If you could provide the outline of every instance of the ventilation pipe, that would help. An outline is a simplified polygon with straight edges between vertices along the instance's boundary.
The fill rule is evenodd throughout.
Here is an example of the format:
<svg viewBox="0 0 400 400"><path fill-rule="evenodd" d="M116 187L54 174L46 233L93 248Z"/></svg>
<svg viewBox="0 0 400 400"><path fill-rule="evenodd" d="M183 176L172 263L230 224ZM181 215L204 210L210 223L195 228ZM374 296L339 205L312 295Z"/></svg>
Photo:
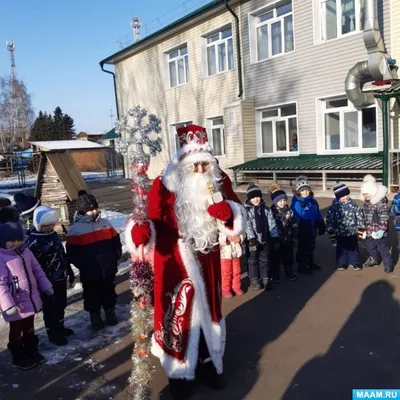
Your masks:
<svg viewBox="0 0 400 400"><path fill-rule="evenodd" d="M396 74L395 69L391 69L389 64L394 62L386 52L383 40L379 28L377 5L377 0L364 0L364 23L363 38L365 46L368 52L368 60L356 63L350 70L345 81L345 89L349 100L357 107L372 105L375 101L373 93L362 93L361 80L364 78L372 78L375 80L384 80L396 78Z"/></svg>

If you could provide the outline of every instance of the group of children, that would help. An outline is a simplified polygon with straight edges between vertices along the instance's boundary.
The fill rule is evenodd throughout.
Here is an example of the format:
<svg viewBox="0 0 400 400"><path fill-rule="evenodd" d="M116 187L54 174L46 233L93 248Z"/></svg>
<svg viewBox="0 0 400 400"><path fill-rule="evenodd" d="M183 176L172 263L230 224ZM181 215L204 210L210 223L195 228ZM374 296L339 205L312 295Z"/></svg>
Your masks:
<svg viewBox="0 0 400 400"><path fill-rule="evenodd" d="M105 312L106 320L109 325L116 325L118 321L115 311L116 296L114 280L117 270L117 265L122 253L120 237L107 219L102 218L95 197L81 190L77 203L77 211L74 217L74 223L69 229L65 249L62 241L55 228L59 221L58 212L50 207L40 206L40 202L33 197L19 194L14 197L15 207L9 199L0 198L0 307L5 321L10 323L10 328L8 348L11 352L14 366L23 369L30 369L46 361L38 350L39 340L34 331L34 315L43 309L43 317L49 341L60 347L68 343L67 337L73 334L72 329L64 327L64 315L67 302L67 281L71 286L75 279L71 264L78 268L83 288L84 309L89 312L93 328L97 330L105 327L101 314L101 307Z"/></svg>
<svg viewBox="0 0 400 400"><path fill-rule="evenodd" d="M385 273L393 272L393 266L388 239L388 231L389 213L386 187L377 183L374 177L366 175L361 188L361 199L365 202L362 210L351 197L349 188L344 183L338 183L333 189L335 198L328 210L325 222L307 179L302 176L297 179L291 204L289 208L287 193L274 183L270 188L272 205L269 209L264 202L261 189L256 184L250 184L246 193L247 226L246 237L241 238L241 244L235 243L236 252L229 252L230 258L236 258L236 268L228 274L225 259L227 252L223 249L234 244L225 242L221 252L222 262L222 293L225 298L232 298L232 291L237 295L243 294L240 284L240 258L243 253L237 249L243 244L247 244L247 258L248 272L251 288L271 290L274 282L280 282L280 270L282 265L287 279L291 281L298 280L294 270L294 247L297 247L296 258L299 273L309 275L322 268L314 260L314 252L316 245L316 237L328 232L331 242L336 245L336 263L338 271L343 271L350 267L357 271L365 267L376 267L383 261ZM396 227L400 239L400 193L394 198L390 213L395 217ZM367 261L362 265L358 242L364 238L369 255Z"/></svg>

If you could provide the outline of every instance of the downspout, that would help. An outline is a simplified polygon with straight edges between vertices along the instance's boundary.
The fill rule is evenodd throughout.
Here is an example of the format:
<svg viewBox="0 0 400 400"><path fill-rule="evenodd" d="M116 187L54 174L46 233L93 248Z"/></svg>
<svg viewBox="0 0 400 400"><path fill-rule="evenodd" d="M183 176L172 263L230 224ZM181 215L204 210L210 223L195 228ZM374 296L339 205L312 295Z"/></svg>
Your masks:
<svg viewBox="0 0 400 400"><path fill-rule="evenodd" d="M239 18L237 15L229 5L229 0L225 0L224 3L227 10L231 13L235 20L236 42L237 63L238 67L238 80L239 92L238 97L241 98L243 94L243 88L242 71L241 54L241 50L240 33Z"/></svg>

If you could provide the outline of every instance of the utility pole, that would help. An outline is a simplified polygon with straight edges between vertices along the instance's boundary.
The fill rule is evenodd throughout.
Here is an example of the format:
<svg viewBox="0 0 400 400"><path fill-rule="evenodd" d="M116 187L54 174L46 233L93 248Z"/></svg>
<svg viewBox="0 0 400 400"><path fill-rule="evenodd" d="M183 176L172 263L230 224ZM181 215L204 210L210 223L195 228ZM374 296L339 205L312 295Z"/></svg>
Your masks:
<svg viewBox="0 0 400 400"><path fill-rule="evenodd" d="M6 47L7 49L10 53L10 57L11 73L11 77L14 82L16 78L16 70L15 61L14 57L15 45L13 41L10 42L6 41Z"/></svg>
<svg viewBox="0 0 400 400"><path fill-rule="evenodd" d="M140 19L137 17L133 17L132 20L131 26L133 30L134 36L134 42L136 42L140 40L140 29L142 25Z"/></svg>

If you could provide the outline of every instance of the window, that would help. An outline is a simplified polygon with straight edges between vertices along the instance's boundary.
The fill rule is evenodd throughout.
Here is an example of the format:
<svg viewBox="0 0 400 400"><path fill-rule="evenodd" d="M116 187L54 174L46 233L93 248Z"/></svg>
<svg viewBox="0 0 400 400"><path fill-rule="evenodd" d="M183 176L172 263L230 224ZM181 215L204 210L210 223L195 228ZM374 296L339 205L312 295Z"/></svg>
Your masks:
<svg viewBox="0 0 400 400"><path fill-rule="evenodd" d="M207 127L209 139L209 143L212 145L214 156L220 156L225 154L225 149L224 126L224 122L223 117L212 118L207 120Z"/></svg>
<svg viewBox="0 0 400 400"><path fill-rule="evenodd" d="M369 149L377 149L376 116L376 106L361 109L361 110L354 108L347 98L327 100L322 102L323 116L324 146L324 150L343 150L350 149L354 150Z"/></svg>
<svg viewBox="0 0 400 400"><path fill-rule="evenodd" d="M178 128L185 127L192 124L192 123L193 122L189 121L188 122L184 122L170 125L169 129L170 131L170 146L171 151L170 153L172 159L180 148L179 135L178 137L177 130Z"/></svg>
<svg viewBox="0 0 400 400"><path fill-rule="evenodd" d="M189 82L189 64L187 46L185 45L172 51L167 54L168 60L168 65L169 81L170 87L174 87L185 84Z"/></svg>
<svg viewBox="0 0 400 400"><path fill-rule="evenodd" d="M319 0L321 29L321 40L326 41L337 38L350 33L361 30L360 5L360 0Z"/></svg>
<svg viewBox="0 0 400 400"><path fill-rule="evenodd" d="M296 104L289 104L278 107L270 108L259 111L260 123L260 141L261 153L265 154L285 152L298 152L297 121L297 108Z"/></svg>
<svg viewBox="0 0 400 400"><path fill-rule="evenodd" d="M292 1L286 1L258 16L252 16L255 20L256 41L257 55L257 61L259 61L270 58L277 55L287 53L294 50L294 37L293 22Z"/></svg>
<svg viewBox="0 0 400 400"><path fill-rule="evenodd" d="M227 27L206 37L206 48L207 70L207 75L210 76L221 73L226 71L233 70L234 66L232 31L232 27Z"/></svg>

